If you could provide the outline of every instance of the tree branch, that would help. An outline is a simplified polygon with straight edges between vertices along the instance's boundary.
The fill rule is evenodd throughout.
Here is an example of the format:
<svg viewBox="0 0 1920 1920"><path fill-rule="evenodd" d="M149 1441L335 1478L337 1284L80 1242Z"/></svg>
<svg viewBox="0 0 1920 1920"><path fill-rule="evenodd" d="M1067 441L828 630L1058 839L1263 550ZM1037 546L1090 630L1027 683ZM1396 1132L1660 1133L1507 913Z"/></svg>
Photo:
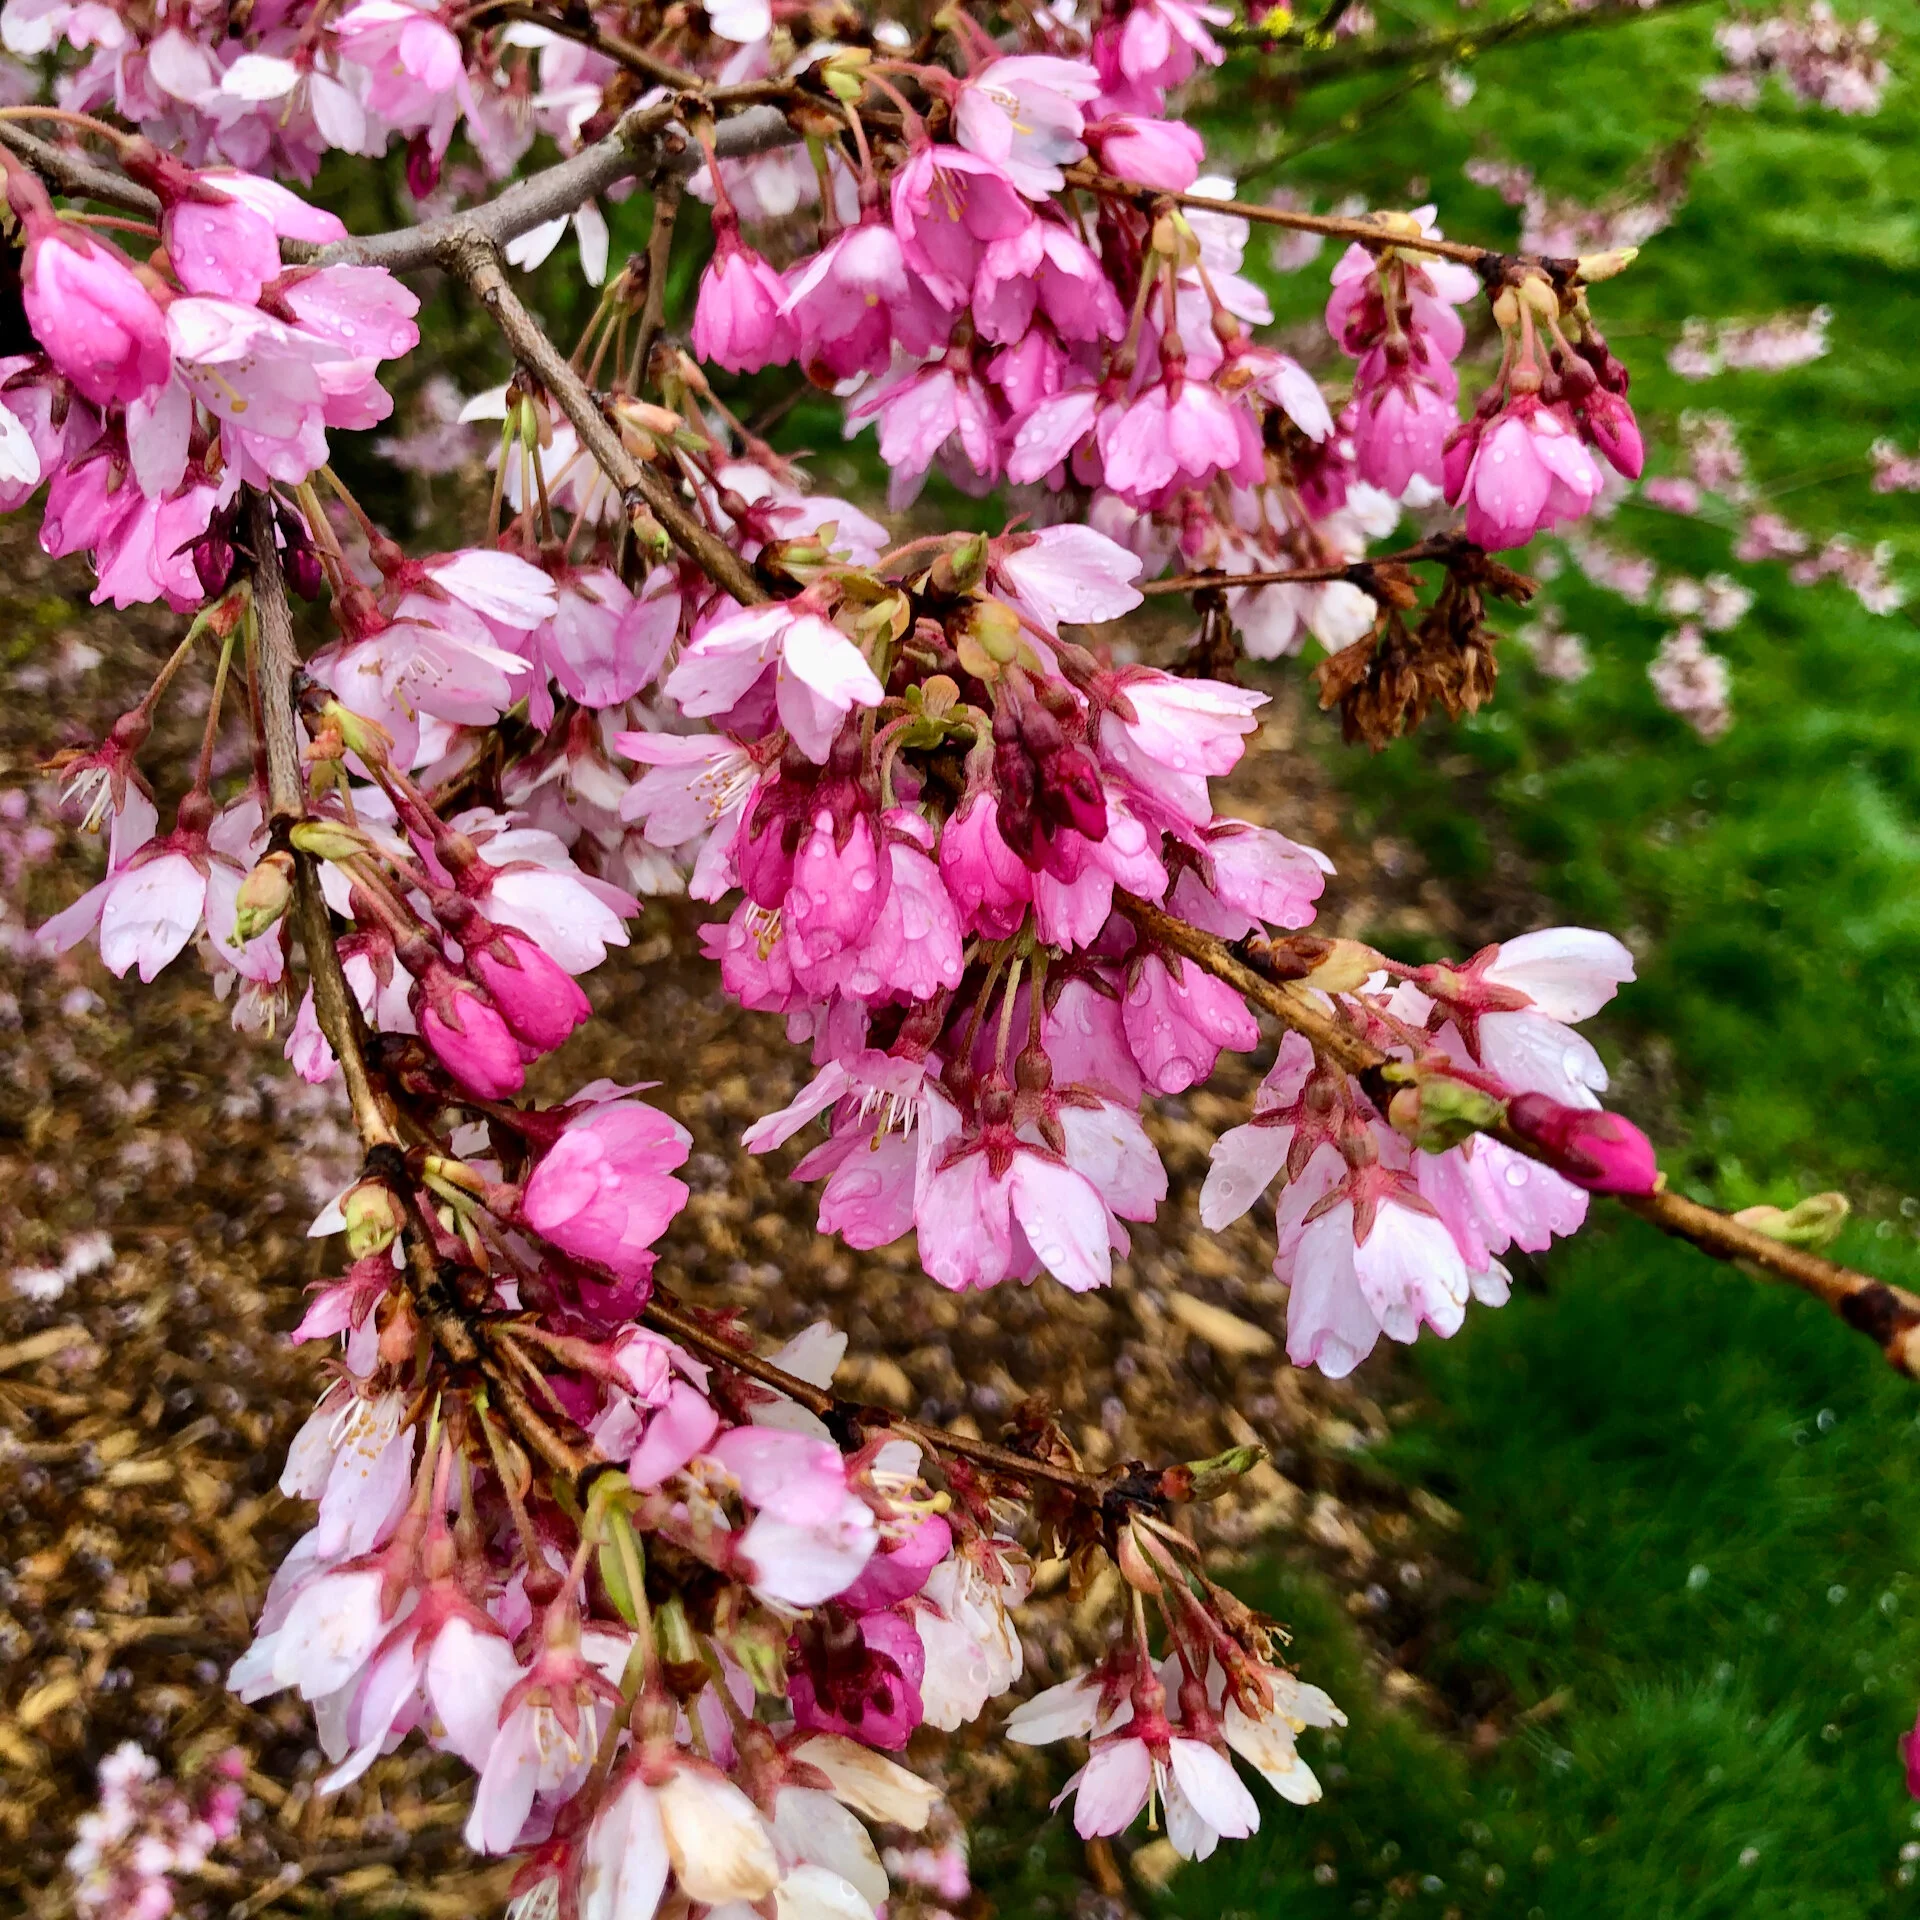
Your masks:
<svg viewBox="0 0 1920 1920"><path fill-rule="evenodd" d="M1664 1231L1721 1260L1752 1265L1813 1295L1880 1346L1890 1364L1907 1376L1920 1381L1920 1297L1803 1249L1787 1245L1728 1215L1667 1190L1648 1195L1617 1195L1623 1205ZM1309 1041L1319 1056L1358 1078L1377 1073L1392 1057L1344 1027L1310 991L1295 983L1274 981L1259 973L1226 943L1170 915L1150 903L1116 890L1115 901L1152 943L1190 960ZM1538 1158L1528 1143L1502 1129L1495 1135L1511 1149Z"/></svg>
<svg viewBox="0 0 1920 1920"><path fill-rule="evenodd" d="M1210 570L1169 577L1141 584L1139 591L1148 596L1293 583L1302 584L1352 580L1364 584L1364 576L1372 569L1389 564L1404 565L1446 559L1458 555L1464 543L1458 535L1449 533L1430 538L1395 552L1322 566L1243 572Z"/></svg>
<svg viewBox="0 0 1920 1920"><path fill-rule="evenodd" d="M1046 1482L1096 1505L1110 1493L1130 1483L1157 1488L1159 1477L1141 1463L1129 1462L1098 1475L1033 1458L991 1443L907 1419L889 1410L847 1400L794 1375L712 1333L684 1309L657 1291L640 1314L643 1322L711 1360L729 1367L788 1397L825 1421L869 1427L883 1426L936 1452L963 1459L1003 1477Z"/></svg>
<svg viewBox="0 0 1920 1920"><path fill-rule="evenodd" d="M1570 0L1547 0L1501 19L1462 28L1436 29L1385 41L1373 36L1316 46L1317 33L1288 37L1265 35L1252 25L1231 29L1223 36L1235 47L1272 50L1301 47L1306 56L1291 62L1276 60L1270 70L1277 76L1309 83L1392 68L1437 57L1442 62L1466 63L1495 48L1599 26L1626 24L1700 4L1700 0Z"/></svg>
<svg viewBox="0 0 1920 1920"><path fill-rule="evenodd" d="M284 579L277 551L272 503L266 494L254 491L249 497L249 539L253 554L253 607L259 641L257 671L268 776L268 831L280 837L305 815L305 782L295 721L294 678L300 666ZM365 1148L398 1144L392 1117L371 1083L361 1042L359 1007L341 969L315 856L295 848L296 912L315 1002L315 1017L339 1061L356 1126Z"/></svg>
<svg viewBox="0 0 1920 1920"><path fill-rule="evenodd" d="M501 247L550 220L571 214L593 196L628 177L657 181L669 175L690 176L704 164L704 156L678 123L679 104L669 101L633 109L598 143L509 187L478 208L414 226L322 245L283 240L282 258L297 265L362 264L401 272L437 263L450 239L471 232ZM74 149L42 139L13 122L0 122L0 142L55 190L153 218L161 211L157 197L117 170L100 164ZM765 82L708 95L713 105L724 106L737 98L759 99L719 122L714 145L721 159L742 159L799 141L781 109L764 102Z"/></svg>
<svg viewBox="0 0 1920 1920"><path fill-rule="evenodd" d="M739 556L689 512L673 483L651 465L635 460L578 373L547 337L510 287L491 235L479 226L456 226L441 237L438 257L447 270L471 289L489 310L517 358L548 392L578 432L581 443L630 506L643 502L676 545L743 606L771 599Z"/></svg>
<svg viewBox="0 0 1920 1920"><path fill-rule="evenodd" d="M510 187L478 208L414 227L317 246L283 242L283 256L304 264L378 264L396 272L445 262L449 244L474 237L498 249L548 221L571 214L592 197L625 178L657 181L668 174L691 175L704 163L704 156L677 123L678 104L666 102L631 110L599 143ZM798 141L779 107L759 103L720 121L714 141L720 158L744 158Z"/></svg>
<svg viewBox="0 0 1920 1920"><path fill-rule="evenodd" d="M1312 214L1231 199L1145 187L1098 171L1087 161L1065 170L1069 184L1113 197L1131 199L1148 206L1165 202L1291 230L1350 240L1370 247L1393 247L1425 253L1475 267L1501 257L1498 250L1399 230L1378 214L1349 217Z"/></svg>
<svg viewBox="0 0 1920 1920"><path fill-rule="evenodd" d="M579 14L517 0L490 0L467 15L470 23L483 15L489 19L531 23L591 48L644 77L680 92L705 93L706 87L700 76L673 64L611 29L603 28L587 11Z"/></svg>
<svg viewBox="0 0 1920 1920"><path fill-rule="evenodd" d="M117 170L95 162L76 149L35 136L16 122L0 122L0 143L32 168L52 190L97 201L153 219L161 210L157 197Z"/></svg>

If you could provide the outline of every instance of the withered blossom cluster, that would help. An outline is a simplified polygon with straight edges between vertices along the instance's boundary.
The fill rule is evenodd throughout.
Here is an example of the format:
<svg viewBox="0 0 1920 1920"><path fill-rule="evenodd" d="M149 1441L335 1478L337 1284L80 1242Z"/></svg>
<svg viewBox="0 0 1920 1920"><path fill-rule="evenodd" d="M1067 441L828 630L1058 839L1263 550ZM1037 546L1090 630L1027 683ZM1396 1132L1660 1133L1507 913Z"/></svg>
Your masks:
<svg viewBox="0 0 1920 1920"><path fill-rule="evenodd" d="M408 0L155 11L96 0L6 0L6 45L45 60L55 104L0 109L0 148L32 349L0 367L0 484L54 554L86 554L103 603L164 602L181 617L179 647L101 741L59 756L72 807L107 840L106 871L41 936L149 981L193 947L243 1029L276 1035L304 1079L344 1084L365 1161L316 1224L345 1250L293 1337L332 1343L331 1381L293 1446L281 1486L315 1504L229 1683L248 1700L290 1688L312 1704L333 1792L414 1735L473 1769L470 1846L516 1857L525 1914L872 1916L890 1889L869 1825L924 1827L937 1795L900 1759L917 1727L960 1728L1017 1683L1032 1554L1114 1563L1127 1601L1094 1670L1017 1710L1008 1737L1088 1743L1069 1788L1083 1836L1154 1817L1188 1857L1259 1824L1247 1771L1296 1804L1320 1792L1295 1738L1339 1709L1281 1662L1279 1631L1212 1580L1174 1510L1249 1468L1253 1455L1091 1472L1037 1415L997 1442L936 1430L835 1395L843 1338L822 1323L780 1349L657 1284L655 1245L687 1199L688 1134L634 1083L534 1098L528 1075L593 1013L580 981L626 941L645 895L691 895L723 987L809 1054L805 1091L747 1131L755 1152L804 1138L822 1233L866 1249L913 1237L932 1285L1099 1288L1168 1192L1141 1110L1286 1029L1249 1118L1216 1142L1202 1215L1218 1226L1272 1189L1289 1356L1331 1374L1507 1298L1505 1255L1577 1230L1595 1190L1654 1203L1660 1176L1579 1029L1634 972L1607 933L1558 927L1422 966L1313 931L1325 856L1215 806L1264 704L1232 664L1323 645L1322 694L1373 743L1493 694L1489 598L1525 601L1531 584L1493 556L1591 512L1608 469L1639 475L1640 433L1589 297L1631 254L1504 255L1442 239L1428 209L1346 219L1241 206L1168 95L1222 55L1219 10L1184 0L893 17L736 1L669 14L641 45L618 8L467 13ZM463 412L498 425L491 486L456 551L410 552L337 477L332 442L387 421L383 370L419 345L410 271L435 264L500 324L515 370ZM737 416L740 378L790 364L875 430L897 510L936 468L969 494L1008 490L1001 530L896 537L876 506L825 496ZM397 142L427 195L459 130L503 188L424 227L358 238L299 192L328 152L375 158ZM1332 393L1255 334L1272 316L1242 262L1253 220L1344 241L1326 321L1352 372ZM1152 590L1196 595L1214 676L1142 665L1110 632ZM540 332L506 271L546 262L604 285L570 357ZM187 674L209 678L203 752L176 773L145 754L158 708ZM708 202L711 240L683 339L665 301L682 193ZM1484 300L1502 346L1494 378L1462 414L1463 309ZM614 263L600 196L649 190L652 242ZM1445 500L1461 526L1374 556L1406 504ZM250 744L241 773L215 776L230 720ZM567 157L522 173L536 136Z"/></svg>

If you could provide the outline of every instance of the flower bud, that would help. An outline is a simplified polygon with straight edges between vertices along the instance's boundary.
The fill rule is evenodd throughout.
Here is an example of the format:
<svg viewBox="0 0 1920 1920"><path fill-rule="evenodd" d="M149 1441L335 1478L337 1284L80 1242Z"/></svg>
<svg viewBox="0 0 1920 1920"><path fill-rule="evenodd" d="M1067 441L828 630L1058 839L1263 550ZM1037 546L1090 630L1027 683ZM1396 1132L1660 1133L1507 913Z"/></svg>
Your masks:
<svg viewBox="0 0 1920 1920"><path fill-rule="evenodd" d="M292 846L298 851L311 854L321 859L337 862L363 857L375 850L364 834L342 822L319 818L302 820L292 828L289 836Z"/></svg>
<svg viewBox="0 0 1920 1920"><path fill-rule="evenodd" d="M1014 611L998 600L982 599L971 602L956 639L956 647L967 670L985 677L991 675L995 667L1010 664L1018 657L1021 635L1020 621Z"/></svg>
<svg viewBox="0 0 1920 1920"><path fill-rule="evenodd" d="M482 1098L501 1099L521 1088L525 1076L518 1042L489 998L436 965L429 969L429 977L417 990L423 1001L418 1016L421 1033L441 1063L462 1086Z"/></svg>
<svg viewBox="0 0 1920 1920"><path fill-rule="evenodd" d="M655 1642L669 1686L684 1697L690 1698L699 1692L711 1677L702 1655L701 1643L692 1628L683 1599L675 1593L654 1606L652 1612Z"/></svg>
<svg viewBox="0 0 1920 1920"><path fill-rule="evenodd" d="M940 718L952 711L959 701L959 688L952 678L945 674L934 674L908 695L918 692L921 710L931 717Z"/></svg>
<svg viewBox="0 0 1920 1920"><path fill-rule="evenodd" d="M300 598L310 601L320 598L326 587L324 567L315 549L308 545L290 546L283 557L285 577L290 590Z"/></svg>
<svg viewBox="0 0 1920 1920"><path fill-rule="evenodd" d="M1256 1443L1237 1446L1204 1460L1184 1463L1164 1470L1160 1477L1162 1495L1168 1499L1210 1501L1225 1493L1240 1479L1268 1458L1265 1448Z"/></svg>
<svg viewBox="0 0 1920 1920"><path fill-rule="evenodd" d="M467 970L486 988L515 1038L544 1053L558 1047L591 1013L590 1003L575 981L534 942L514 930L502 930L484 944L477 944L467 953Z"/></svg>
<svg viewBox="0 0 1920 1920"><path fill-rule="evenodd" d="M1559 296L1550 282L1540 274L1528 273L1521 279L1518 289L1519 301L1540 321L1557 319L1560 308Z"/></svg>
<svg viewBox="0 0 1920 1920"><path fill-rule="evenodd" d="M1376 950L1361 942L1347 939L1336 939L1329 942L1330 951L1305 975L1304 984L1327 994L1349 993L1355 991L1380 968L1382 958Z"/></svg>
<svg viewBox="0 0 1920 1920"><path fill-rule="evenodd" d="M316 724L321 728L338 735L344 747L369 767L385 761L393 745L392 735L377 722L353 712L337 700L329 699L321 710Z"/></svg>
<svg viewBox="0 0 1920 1920"><path fill-rule="evenodd" d="M1442 1153L1475 1134L1495 1128L1504 1115L1502 1103L1481 1090L1444 1074L1433 1074L1399 1089L1391 1100L1388 1117L1395 1129L1426 1153Z"/></svg>
<svg viewBox="0 0 1920 1920"><path fill-rule="evenodd" d="M1850 1214L1850 1203L1843 1193L1831 1191L1808 1196L1786 1211L1770 1205L1757 1205L1737 1211L1732 1218L1784 1244L1816 1250L1830 1244L1843 1228Z"/></svg>
<svg viewBox="0 0 1920 1920"><path fill-rule="evenodd" d="M1129 1524L1118 1530L1114 1551L1117 1566L1126 1583L1138 1593L1157 1594L1162 1591L1161 1579L1136 1539L1134 1527Z"/></svg>
<svg viewBox="0 0 1920 1920"><path fill-rule="evenodd" d="M629 512L629 525L636 547L652 563L659 564L669 559L673 553L672 541L649 508L643 503L636 503Z"/></svg>
<svg viewBox="0 0 1920 1920"><path fill-rule="evenodd" d="M1511 1132L1538 1152L1538 1157L1569 1180L1591 1191L1624 1194L1650 1194L1657 1190L1660 1177L1652 1145L1638 1128L1617 1114L1602 1110L1570 1108L1539 1093L1518 1094L1508 1103L1507 1118Z"/></svg>
<svg viewBox="0 0 1920 1920"><path fill-rule="evenodd" d="M413 136L406 148L405 175L410 193L416 201L424 200L433 193L438 184L441 170L441 157L435 153L428 133L422 132Z"/></svg>
<svg viewBox="0 0 1920 1920"><path fill-rule="evenodd" d="M976 533L958 538L936 558L930 570L930 583L934 591L944 596L959 596L973 591L984 579L989 557L988 536Z"/></svg>
<svg viewBox="0 0 1920 1920"><path fill-rule="evenodd" d="M261 859L245 878L236 896L235 937L242 944L249 942L278 922L287 911L293 896L294 865L291 854L276 849Z"/></svg>
<svg viewBox="0 0 1920 1920"><path fill-rule="evenodd" d="M1591 283L1611 278L1626 270L1638 256L1639 248L1634 246L1610 249L1596 254L1579 257L1576 263L1576 275L1582 282Z"/></svg>
<svg viewBox="0 0 1920 1920"><path fill-rule="evenodd" d="M215 522L191 547L191 557L195 572L203 591L209 595L218 594L225 588L232 575L236 557L234 546Z"/></svg>
<svg viewBox="0 0 1920 1920"><path fill-rule="evenodd" d="M382 1364L402 1369L411 1362L419 1345L420 1325L410 1301L404 1294L395 1294L383 1302L378 1335L378 1350Z"/></svg>
<svg viewBox="0 0 1920 1920"><path fill-rule="evenodd" d="M359 1183L348 1192L341 1204L350 1255L356 1260L385 1251L398 1236L405 1222L398 1201L382 1181L368 1180Z"/></svg>

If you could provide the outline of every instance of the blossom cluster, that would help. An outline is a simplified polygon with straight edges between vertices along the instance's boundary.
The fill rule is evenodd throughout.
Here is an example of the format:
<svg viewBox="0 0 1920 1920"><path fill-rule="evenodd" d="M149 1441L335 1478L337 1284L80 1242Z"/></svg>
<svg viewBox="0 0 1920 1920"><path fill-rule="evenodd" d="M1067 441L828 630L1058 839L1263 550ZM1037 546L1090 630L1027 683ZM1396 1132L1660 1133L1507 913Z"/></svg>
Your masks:
<svg viewBox="0 0 1920 1920"><path fill-rule="evenodd" d="M74 1908L86 1920L164 1920L176 1907L173 1875L193 1873L206 1864L216 1846L236 1831L242 1794L240 1755L235 1751L218 1758L196 1806L179 1787L162 1776L157 1759L129 1741L102 1759L98 1768L99 1804L81 1819L65 1862L74 1882Z"/></svg>
<svg viewBox="0 0 1920 1920"><path fill-rule="evenodd" d="M43 354L7 357L0 379L0 506L15 508L46 485L41 543L50 554L88 553L98 580L93 599L122 607L158 599L185 613L223 589L234 568L233 510L241 487L298 487L328 459L328 431L373 427L392 411L377 368L416 345L418 299L379 267L281 267L282 240L323 244L345 237L341 222L273 181L225 169L192 170L144 140L126 141L124 167L159 197L158 243L146 260L133 261L97 229L56 213L40 181L16 161L6 166L7 202L25 235L21 301Z"/></svg>
<svg viewBox="0 0 1920 1920"><path fill-rule="evenodd" d="M1879 110L1890 72L1879 52L1880 25L1872 16L1843 21L1825 0L1812 1L1761 15L1738 14L1716 26L1714 38L1727 70L1702 82L1702 95L1713 104L1747 107L1758 105L1764 79L1771 74L1799 101L1849 115L1872 115Z"/></svg>
<svg viewBox="0 0 1920 1920"><path fill-rule="evenodd" d="M1278 1663L1278 1631L1216 1588L1168 1507L1249 1461L1081 1473L1058 1434L1013 1453L837 1400L842 1337L819 1325L776 1353L660 1285L691 1137L642 1086L569 1078L562 1049L593 1012L585 986L654 894L690 895L724 989L809 1051L807 1086L744 1136L820 1186L819 1229L863 1250L912 1235L936 1285L1102 1287L1169 1189L1144 1113L1264 1043L1243 969L1288 986L1321 1038L1285 1035L1249 1122L1218 1141L1202 1212L1223 1225L1273 1185L1290 1357L1331 1374L1506 1296L1505 1254L1577 1229L1590 1191L1650 1193L1659 1177L1645 1137L1599 1105L1606 1070L1576 1031L1634 971L1610 936L1562 927L1417 968L1311 929L1331 864L1316 850L1217 806L1266 698L1225 678L1148 666L1103 635L1170 566L1213 576L1247 653L1272 658L1315 636L1359 675L1399 676L1412 574L1365 556L1408 507L1457 503L1466 523L1416 555L1446 566L1404 707L1476 704L1492 681L1483 596L1528 588L1485 553L1579 521L1643 459L1626 383L1587 298L1627 257L1540 261L1447 244L1426 209L1345 226L1325 323L1354 374L1337 407L1297 361L1253 339L1269 308L1243 267L1250 226L1168 95L1223 52L1193 0L1132 0L1086 20L1025 12L999 35L957 10L925 47L884 30L805 51L753 0L674 20L674 90L646 93L607 51L535 24L490 29L408 0L161 16L93 0L8 0L0 25L16 52L64 48L56 110L110 146L143 222L62 214L24 159L4 160L35 350L7 363L0 436L11 507L44 489L43 545L92 555L101 597L193 615L176 652L103 740L57 757L75 814L107 835L106 875L41 933L149 981L192 946L245 1028L274 1033L305 1080L344 1084L366 1160L314 1226L346 1249L293 1336L338 1345L281 1482L316 1518L275 1576L234 1689L310 1702L337 1792L414 1734L473 1769L472 1848L517 1855L527 1911L626 1920L683 1907L870 1918L891 1890L871 1825L926 1827L936 1795L897 1759L918 1727L960 1728L1018 1682L1030 1550L1111 1556L1135 1604L1094 1672L1020 1709L1012 1737L1091 1741L1072 1791L1082 1833L1113 1834L1151 1807L1188 1856L1258 1824L1240 1762L1299 1804L1320 1791L1294 1740L1338 1709ZM416 297L278 179L404 139L416 192L429 193L457 128L504 175L538 132L577 150L630 108L668 125L713 216L684 344L663 324L661 261L621 262L576 347L457 409L497 428L491 496L463 546L409 553L339 478L328 438L387 418L379 367L416 345ZM935 469L973 495L1009 488L1011 517L910 539L807 478L738 418L739 379L796 363L877 440L901 508ZM211 658L202 752L174 782L145 753L160 702ZM538 264L571 219L589 278L608 270L606 223L587 201L504 236L516 264ZM1502 348L1493 382L1461 418L1462 309L1487 294ZM732 88L782 105L787 144L722 154Z"/></svg>

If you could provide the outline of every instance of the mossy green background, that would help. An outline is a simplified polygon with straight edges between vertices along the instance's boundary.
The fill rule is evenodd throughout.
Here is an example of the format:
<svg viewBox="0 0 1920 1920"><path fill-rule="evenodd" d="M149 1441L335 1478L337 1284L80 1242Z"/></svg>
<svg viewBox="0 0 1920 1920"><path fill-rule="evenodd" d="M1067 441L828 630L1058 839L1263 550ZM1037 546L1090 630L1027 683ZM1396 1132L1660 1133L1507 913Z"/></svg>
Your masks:
<svg viewBox="0 0 1920 1920"><path fill-rule="evenodd" d="M1752 1282L1617 1216L1541 1263L1541 1284L1410 1357L1422 1411L1378 1466L1441 1495L1463 1514L1457 1550L1475 1597L1450 1604L1418 1671L1461 1711L1503 1702L1507 1738L1477 1758L1419 1714L1382 1706L1343 1614L1283 1555L1242 1587L1296 1627L1295 1657L1353 1712L1338 1743L1305 1737L1328 1793L1304 1815L1264 1795L1262 1834L1176 1876L1158 1905L1179 1916L1511 1915L1534 1920L1700 1920L1719 1915L1829 1920L1918 1910L1919 1821L1895 1749L1920 1694L1920 1394L1814 1303ZM1631 931L1642 965L1600 1036L1677 1184L1727 1206L1843 1186L1857 1206L1838 1255L1892 1279L1920 1276L1920 633L1910 612L1872 616L1841 586L1793 587L1780 567L1733 565L1729 526L1626 504L1610 533L1680 573L1732 572L1758 596L1741 627L1711 640L1733 666L1734 729L1709 746L1656 705L1645 669L1671 620L1561 573L1548 594L1590 644L1593 672L1571 687L1545 681L1509 646L1499 701L1463 726L1338 763L1363 829L1416 843L1446 886L1470 904L1506 849L1564 918ZM1594 305L1632 370L1657 469L1674 464L1679 411L1710 406L1735 419L1764 501L1811 532L1893 543L1893 572L1920 592L1920 498L1871 492L1868 444L1920 439L1920 107L1903 73L1920 21L1905 4L1877 9L1895 76L1880 115L1848 120L1767 89L1758 111L1700 114L1698 79L1714 69L1712 6L1487 54L1470 104L1451 109L1432 85L1259 177L1331 201L1352 191L1381 206L1435 198L1449 233L1496 242L1517 236L1517 213L1461 174L1475 154L1525 162L1551 194L1600 203L1697 121L1704 151L1683 211ZM1796 371L1681 382L1664 363L1685 316L1758 316L1830 304L1832 352ZM1395 84L1385 73L1307 94L1287 112L1248 107L1243 71L1229 67L1198 116L1245 174L1257 152L1290 149ZM1063 1834L1010 1823L979 1835L981 1877L1005 1914L1071 1910L1077 1861ZM1330 257L1291 277L1266 273L1260 240L1249 255L1285 322L1317 310ZM1387 34L1443 18L1380 10Z"/></svg>

